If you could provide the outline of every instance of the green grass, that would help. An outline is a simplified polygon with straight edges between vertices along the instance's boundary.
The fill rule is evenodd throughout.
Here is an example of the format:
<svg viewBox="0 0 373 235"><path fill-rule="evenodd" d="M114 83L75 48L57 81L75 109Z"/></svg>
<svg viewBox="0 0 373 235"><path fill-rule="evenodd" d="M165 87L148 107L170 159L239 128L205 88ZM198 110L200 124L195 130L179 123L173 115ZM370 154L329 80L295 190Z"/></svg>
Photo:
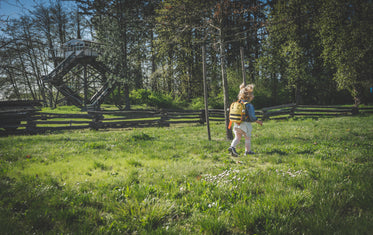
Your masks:
<svg viewBox="0 0 373 235"><path fill-rule="evenodd" d="M243 140L237 149L242 156L234 159L226 153L230 142L225 140L224 124L211 125L212 141L207 140L206 126L197 125L181 125L168 128L155 128L100 131L83 130L31 136L12 136L0 138L0 234L149 234L350 234L372 234L373 227L373 117L363 116L266 122L263 126L254 125L252 145L256 155L244 157Z"/></svg>

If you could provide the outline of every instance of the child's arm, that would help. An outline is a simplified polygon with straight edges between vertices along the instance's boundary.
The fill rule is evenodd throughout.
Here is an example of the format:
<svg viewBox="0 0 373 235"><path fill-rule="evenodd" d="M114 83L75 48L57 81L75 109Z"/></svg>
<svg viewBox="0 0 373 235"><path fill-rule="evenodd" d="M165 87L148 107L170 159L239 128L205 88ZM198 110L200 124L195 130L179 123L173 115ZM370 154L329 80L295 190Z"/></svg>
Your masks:
<svg viewBox="0 0 373 235"><path fill-rule="evenodd" d="M257 118L255 114L255 110L253 105L249 103L248 105L247 103L247 110L249 118L249 120L252 120L250 121L255 122L261 125L263 124L263 122Z"/></svg>

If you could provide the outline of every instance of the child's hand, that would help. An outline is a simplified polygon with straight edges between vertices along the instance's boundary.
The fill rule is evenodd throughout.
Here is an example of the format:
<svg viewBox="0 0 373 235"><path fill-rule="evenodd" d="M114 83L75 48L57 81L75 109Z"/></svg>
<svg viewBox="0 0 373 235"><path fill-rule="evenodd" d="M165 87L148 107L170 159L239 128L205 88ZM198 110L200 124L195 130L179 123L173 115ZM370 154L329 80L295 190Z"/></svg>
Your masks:
<svg viewBox="0 0 373 235"><path fill-rule="evenodd" d="M258 120L255 122L259 124L262 126L263 122L264 121Z"/></svg>

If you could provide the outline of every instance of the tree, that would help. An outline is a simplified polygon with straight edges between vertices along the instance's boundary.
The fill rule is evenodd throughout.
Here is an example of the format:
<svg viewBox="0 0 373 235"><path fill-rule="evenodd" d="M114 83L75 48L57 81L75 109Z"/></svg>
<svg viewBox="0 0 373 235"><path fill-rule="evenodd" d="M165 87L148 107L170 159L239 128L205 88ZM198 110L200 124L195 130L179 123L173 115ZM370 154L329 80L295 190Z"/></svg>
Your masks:
<svg viewBox="0 0 373 235"><path fill-rule="evenodd" d="M1 29L2 33L1 44L2 63L1 78L4 81L2 89L10 90L7 95L11 98L18 99L41 99L47 102L47 92L42 80L43 75L47 75L51 68L57 66L58 62L54 54L56 48L66 41L66 38L71 38L73 24L68 24L69 21L68 12L63 9L58 0L55 4L49 5L37 5L26 14L16 19L8 19ZM51 98L55 95L50 87L50 105L54 106Z"/></svg>
<svg viewBox="0 0 373 235"><path fill-rule="evenodd" d="M345 0L337 1L327 0L322 2L319 19L317 24L322 45L324 49L322 55L327 65L332 66L335 70L334 78L340 89L347 89L351 94L354 100L355 105L358 106L364 100L363 93L363 89L369 89L373 82L373 72L372 68L373 60L373 24L373 16L371 13L373 9L373 5L372 1L353 0Z"/></svg>
<svg viewBox="0 0 373 235"><path fill-rule="evenodd" d="M125 109L130 109L130 104L129 93L131 88L136 86L141 87L143 78L141 68L142 61L146 58L143 52L145 51L144 46L147 43L145 31L148 27L148 23L144 9L148 5L148 1L136 0L123 0L101 1L78 0L84 13L92 15L92 24L95 26L96 38L102 45L99 59L111 68L112 73L110 77L113 83L118 85L118 93L120 98L123 88ZM122 102L117 100L117 106L121 108Z"/></svg>
<svg viewBox="0 0 373 235"><path fill-rule="evenodd" d="M204 19L209 15L208 11L211 7L211 1L202 1L190 0L186 1L168 0L163 2L157 11L157 15L156 19L158 23L157 32L158 36L156 42L159 61L162 65L160 68L167 68L168 73L163 73L166 87L168 93L172 92L188 100L202 93L202 80L200 75L202 70L201 63L201 56L200 49L206 28L204 24Z"/></svg>
<svg viewBox="0 0 373 235"><path fill-rule="evenodd" d="M330 79L332 75L332 70L324 65L321 56L323 49L319 42L320 40L318 30L316 23L322 3L318 0L305 1L301 0L296 0L284 1L282 0L269 2L271 7L266 29L269 33L263 44L263 56L258 61L258 65L261 70L261 77L266 76L271 77L273 93L273 96L278 89L278 84L284 84L290 99L291 102L312 104L330 102L333 95L337 95L335 91L335 82Z"/></svg>

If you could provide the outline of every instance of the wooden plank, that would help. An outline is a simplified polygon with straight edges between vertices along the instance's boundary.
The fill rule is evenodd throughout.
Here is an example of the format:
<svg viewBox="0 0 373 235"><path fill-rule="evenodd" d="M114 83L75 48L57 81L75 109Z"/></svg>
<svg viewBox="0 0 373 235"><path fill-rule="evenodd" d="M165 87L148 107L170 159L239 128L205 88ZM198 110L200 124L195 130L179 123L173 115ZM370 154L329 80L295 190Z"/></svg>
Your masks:
<svg viewBox="0 0 373 235"><path fill-rule="evenodd" d="M47 131L60 130L68 130L83 129L87 129L91 126L87 125L81 125L77 126L64 126L60 127L62 126L50 127L37 127L33 130L35 131L39 131L38 132L42 131L46 131L49 130Z"/></svg>
<svg viewBox="0 0 373 235"><path fill-rule="evenodd" d="M190 121L167 121L171 124L182 123L200 123L200 120L194 120Z"/></svg>
<svg viewBox="0 0 373 235"><path fill-rule="evenodd" d="M138 114L157 114L161 113L160 111L152 110L130 110L128 111L89 111L88 114L93 115L100 115L98 114L107 115L121 115Z"/></svg>
<svg viewBox="0 0 373 235"><path fill-rule="evenodd" d="M195 117L183 116L168 116L167 119L200 119L200 116L197 117L193 116Z"/></svg>
<svg viewBox="0 0 373 235"><path fill-rule="evenodd" d="M215 117L224 118L224 115L218 114L210 114L209 117Z"/></svg>
<svg viewBox="0 0 373 235"><path fill-rule="evenodd" d="M92 121L75 121L71 120L69 121L35 121L34 123L37 125L45 125L52 124L50 125L55 124L81 124L86 123L88 124Z"/></svg>
<svg viewBox="0 0 373 235"><path fill-rule="evenodd" d="M23 106L42 106L42 100L12 100L10 101L0 101L0 107L6 107Z"/></svg>
<svg viewBox="0 0 373 235"><path fill-rule="evenodd" d="M182 112L184 113L176 113L172 112L174 113L168 113L165 115L170 116L190 116L195 115L199 116L203 113L197 112L195 112L191 113L193 112L187 113Z"/></svg>
<svg viewBox="0 0 373 235"><path fill-rule="evenodd" d="M40 113L36 114L41 117L40 118L52 119L59 118L73 118L88 119L92 119L92 116L87 114L63 114L45 113Z"/></svg>
<svg viewBox="0 0 373 235"><path fill-rule="evenodd" d="M324 116L340 116L344 115L345 116L349 116L353 114L350 113L338 113L340 114L333 113L335 114L331 113L324 113L320 114L310 113L295 113L294 116L319 116L317 117Z"/></svg>
<svg viewBox="0 0 373 235"><path fill-rule="evenodd" d="M224 110L222 109L209 109L210 114L211 113L216 112L216 113L220 113L224 114Z"/></svg>
<svg viewBox="0 0 373 235"><path fill-rule="evenodd" d="M369 110L373 111L373 107L362 107L364 108L359 108L359 110Z"/></svg>
<svg viewBox="0 0 373 235"><path fill-rule="evenodd" d="M294 111L297 112L311 112L315 113L320 112L334 112L338 113L343 112L347 112L351 113L351 109L298 109L298 108Z"/></svg>
<svg viewBox="0 0 373 235"><path fill-rule="evenodd" d="M333 105L297 105L297 109L298 107L301 108L315 108L330 109L330 108L337 109L347 109L352 110L353 106L349 106Z"/></svg>
<svg viewBox="0 0 373 235"><path fill-rule="evenodd" d="M296 104L286 104L284 105L273 106L271 107L262 108L262 111L266 111L275 109L284 108L291 108L296 106Z"/></svg>
<svg viewBox="0 0 373 235"><path fill-rule="evenodd" d="M199 113L202 111L200 110L191 110L175 109L162 109L159 111L167 113Z"/></svg>
<svg viewBox="0 0 373 235"><path fill-rule="evenodd" d="M283 115L290 115L291 113L291 111L285 110L282 110L278 111L272 111L265 114L266 117L269 117Z"/></svg>
<svg viewBox="0 0 373 235"><path fill-rule="evenodd" d="M95 123L104 124L116 124L127 123L131 124L144 123L155 123L160 121L160 119L156 119L158 120L146 120L126 121L109 122L105 122L105 120L103 120L99 122L95 122Z"/></svg>
<svg viewBox="0 0 373 235"><path fill-rule="evenodd" d="M7 109L0 109L0 115L6 114L10 114L25 113L33 113L39 110L31 107L20 108L16 107L15 108Z"/></svg>

